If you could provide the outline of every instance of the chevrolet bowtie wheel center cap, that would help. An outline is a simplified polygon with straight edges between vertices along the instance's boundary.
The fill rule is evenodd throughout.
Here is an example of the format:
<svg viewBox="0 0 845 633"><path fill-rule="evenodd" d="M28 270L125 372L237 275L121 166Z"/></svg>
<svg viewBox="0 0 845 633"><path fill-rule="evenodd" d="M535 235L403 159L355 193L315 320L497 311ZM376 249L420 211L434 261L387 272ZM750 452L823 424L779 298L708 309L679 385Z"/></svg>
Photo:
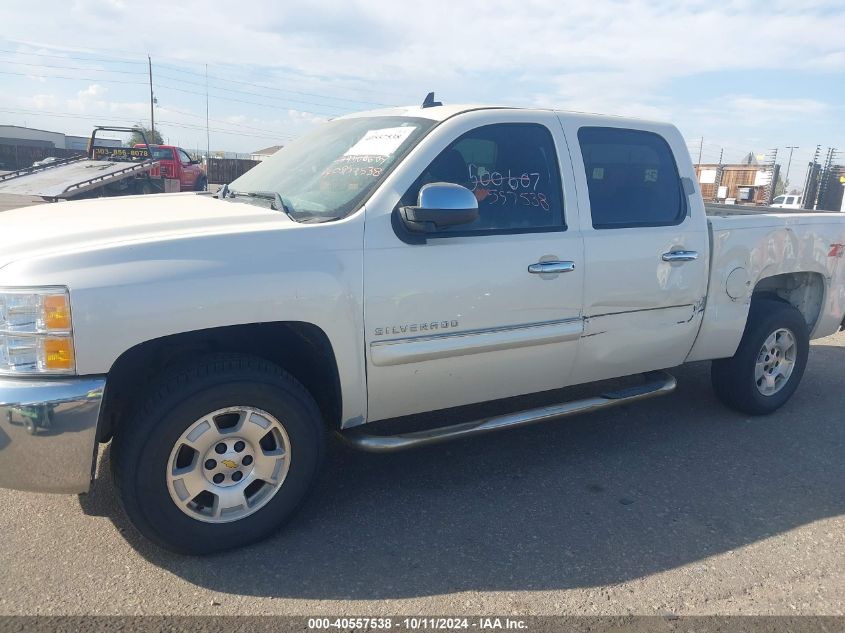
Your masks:
<svg viewBox="0 0 845 633"><path fill-rule="evenodd" d="M214 485L223 487L235 485L241 481L251 473L255 463L254 450L245 440L239 437L233 437L220 440L206 452L204 459L203 470L205 477Z"/></svg>

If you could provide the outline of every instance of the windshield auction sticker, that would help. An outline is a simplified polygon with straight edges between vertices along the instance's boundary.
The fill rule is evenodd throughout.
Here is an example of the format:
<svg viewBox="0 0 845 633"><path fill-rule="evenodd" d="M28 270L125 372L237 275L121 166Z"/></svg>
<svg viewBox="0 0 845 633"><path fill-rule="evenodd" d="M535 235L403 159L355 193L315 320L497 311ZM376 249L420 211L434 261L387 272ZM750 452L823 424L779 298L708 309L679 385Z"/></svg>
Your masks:
<svg viewBox="0 0 845 633"><path fill-rule="evenodd" d="M362 155L375 156L391 156L413 132L417 128L413 126L405 126L399 127L370 130L354 145L350 149L345 152L344 156L358 156Z"/></svg>

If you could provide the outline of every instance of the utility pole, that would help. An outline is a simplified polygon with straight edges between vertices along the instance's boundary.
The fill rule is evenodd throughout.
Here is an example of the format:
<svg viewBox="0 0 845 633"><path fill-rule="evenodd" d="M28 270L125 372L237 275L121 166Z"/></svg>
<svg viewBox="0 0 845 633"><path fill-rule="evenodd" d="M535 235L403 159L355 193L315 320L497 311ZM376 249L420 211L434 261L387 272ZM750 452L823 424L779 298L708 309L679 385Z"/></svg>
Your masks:
<svg viewBox="0 0 845 633"><path fill-rule="evenodd" d="M155 144L155 134L154 111L154 98L153 87L152 72L151 59L148 54L149 81L150 97L150 105L151 127L151 137L153 138L149 139L150 144Z"/></svg>
<svg viewBox="0 0 845 633"><path fill-rule="evenodd" d="M208 66L209 65L205 64L205 71L206 93L206 117L207 139L207 158L210 157L210 139L209 116L209 105L208 82Z"/></svg>
<svg viewBox="0 0 845 633"><path fill-rule="evenodd" d="M790 150L787 167L786 174L784 178L784 185L785 189L784 193L788 193L788 187L789 183L788 180L793 153L794 149L798 149L800 146L788 146L785 148Z"/></svg>
<svg viewBox="0 0 845 633"><path fill-rule="evenodd" d="M698 159L698 163L699 169L700 169L702 157L703 147L703 135L700 141L700 145Z"/></svg>

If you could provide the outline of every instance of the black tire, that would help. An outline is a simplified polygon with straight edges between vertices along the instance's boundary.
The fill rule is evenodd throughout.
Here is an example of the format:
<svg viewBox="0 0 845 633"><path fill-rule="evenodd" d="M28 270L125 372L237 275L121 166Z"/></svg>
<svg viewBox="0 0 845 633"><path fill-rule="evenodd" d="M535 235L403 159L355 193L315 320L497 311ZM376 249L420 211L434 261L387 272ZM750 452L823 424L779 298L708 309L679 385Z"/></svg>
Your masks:
<svg viewBox="0 0 845 633"><path fill-rule="evenodd" d="M142 534L163 548L183 554L206 554L242 546L263 539L278 530L294 513L307 494L319 471L325 451L326 430L318 408L309 392L291 376L276 366L260 359L241 355L209 356L195 364L167 373L150 391L147 400L117 428L112 445L112 469L123 507L130 520ZM207 523L187 515L173 501L168 490L166 472L171 451L184 431L195 421L216 410L234 406L249 406L268 412L282 421L290 441L290 467L279 489L266 505L242 519L225 523Z"/></svg>
<svg viewBox="0 0 845 633"><path fill-rule="evenodd" d="M195 187L196 191L207 191L208 187L208 181L206 176L201 176L197 181Z"/></svg>
<svg viewBox="0 0 845 633"><path fill-rule="evenodd" d="M156 192L153 186L148 180L141 180L135 184L135 189L136 195L149 195Z"/></svg>
<svg viewBox="0 0 845 633"><path fill-rule="evenodd" d="M763 415L772 413L788 401L798 387L806 367L809 350L809 333L803 316L793 305L777 300L760 298L753 301L744 333L736 353L732 358L713 361L711 365L711 381L716 394L723 403L740 412L752 415ZM795 365L789 378L779 391L771 395L764 395L758 388L755 378L755 365L764 343L771 334L781 328L787 329L794 335L796 344Z"/></svg>

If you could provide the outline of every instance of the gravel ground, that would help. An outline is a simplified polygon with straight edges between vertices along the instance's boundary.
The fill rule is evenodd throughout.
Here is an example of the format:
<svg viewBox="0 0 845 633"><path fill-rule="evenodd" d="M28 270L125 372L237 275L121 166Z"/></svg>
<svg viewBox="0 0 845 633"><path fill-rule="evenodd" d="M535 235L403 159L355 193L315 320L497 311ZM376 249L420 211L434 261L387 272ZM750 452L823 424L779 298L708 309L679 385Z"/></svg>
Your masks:
<svg viewBox="0 0 845 633"><path fill-rule="evenodd" d="M119 511L108 469L108 449L101 451L98 476L91 494L80 498L0 491L0 614L333 614L337 615L460 614L845 614L845 437L843 380L845 333L815 342L802 386L784 409L767 418L748 418L724 409L711 394L707 363L679 368L676 393L620 409L395 455L366 455L335 445L314 495L288 527L269 541L241 550L206 558L181 557L161 551L140 538Z"/></svg>

